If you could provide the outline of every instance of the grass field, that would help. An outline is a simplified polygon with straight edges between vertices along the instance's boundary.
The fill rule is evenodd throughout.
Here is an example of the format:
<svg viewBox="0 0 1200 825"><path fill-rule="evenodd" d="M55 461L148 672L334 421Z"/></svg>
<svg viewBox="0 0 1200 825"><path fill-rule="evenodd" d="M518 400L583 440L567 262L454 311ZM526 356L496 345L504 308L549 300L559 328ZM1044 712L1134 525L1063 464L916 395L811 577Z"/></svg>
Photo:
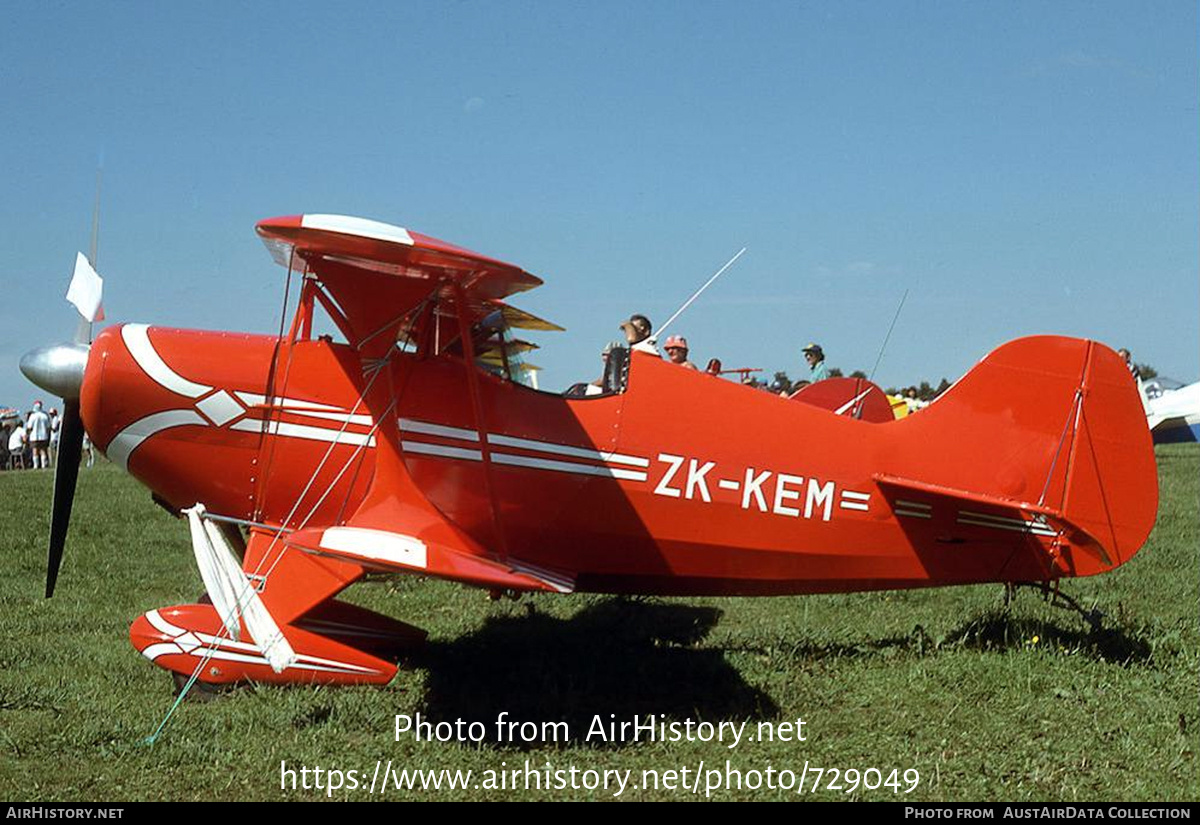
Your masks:
<svg viewBox="0 0 1200 825"><path fill-rule="evenodd" d="M737 768L744 772L822 767L919 771L919 786L905 797L890 790L806 793L800 798L972 801L1196 800L1200 795L1197 748L1200 731L1200 448L1183 445L1157 448L1162 498L1157 527L1140 555L1111 575L1065 583L1064 592L1105 614L1103 629L1094 632L1077 614L1051 606L1029 590L1006 609L1000 585L803 598L652 600L544 596L492 603L480 591L418 579L353 587L350 599L430 630L427 646L387 688L248 688L180 706L156 745L144 744L172 705L170 678L137 654L126 639L129 622L149 608L193 601L202 590L184 526L152 504L147 490L106 463L82 472L67 556L54 600L42 600L51 473L0 473L0 521L7 572L0 585L0 798L14 800L257 800L326 798L316 790L280 791L281 765L361 770L365 787L379 759L401 768L473 770L472 788L454 791L388 791L383 799L608 799L614 791L485 789L486 771L522 767L633 771L622 799L689 798L691 791L644 788L642 770ZM674 720L756 722L804 719L805 742L584 743L591 718L622 720L653 713ZM394 717L419 713L435 721L480 721L488 728L485 742L465 745L394 738ZM512 721L568 722L572 740L515 745L495 739L495 717L507 710ZM719 799L795 799L795 792L748 787L714 791ZM363 788L334 792L333 798L370 799Z"/></svg>

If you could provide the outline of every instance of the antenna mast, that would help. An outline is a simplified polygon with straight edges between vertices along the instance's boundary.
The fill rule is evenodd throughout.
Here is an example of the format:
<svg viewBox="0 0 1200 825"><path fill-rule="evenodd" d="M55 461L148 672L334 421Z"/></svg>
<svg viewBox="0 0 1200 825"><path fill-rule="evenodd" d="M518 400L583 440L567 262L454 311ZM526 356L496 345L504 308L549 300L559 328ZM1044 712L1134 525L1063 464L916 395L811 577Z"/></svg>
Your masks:
<svg viewBox="0 0 1200 825"><path fill-rule="evenodd" d="M872 381L876 371L880 363L893 330L907 297L909 290L906 288L899 305L893 318L869 377L867 381Z"/></svg>
<svg viewBox="0 0 1200 825"><path fill-rule="evenodd" d="M725 271L746 251L746 247L744 247L737 253L723 266L674 313L660 328L657 334L650 339L656 342L666 329L687 307Z"/></svg>

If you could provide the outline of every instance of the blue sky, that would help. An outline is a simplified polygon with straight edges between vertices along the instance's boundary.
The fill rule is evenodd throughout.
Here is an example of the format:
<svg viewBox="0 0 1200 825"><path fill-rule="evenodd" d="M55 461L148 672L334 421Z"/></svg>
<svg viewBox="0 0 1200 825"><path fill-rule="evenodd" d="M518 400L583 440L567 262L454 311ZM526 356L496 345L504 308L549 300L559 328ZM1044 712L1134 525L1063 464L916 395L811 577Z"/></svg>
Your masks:
<svg viewBox="0 0 1200 825"><path fill-rule="evenodd" d="M801 345L822 342L832 365L870 370L903 292L909 296L876 378L883 386L957 377L992 348L1017 335L1054 332L1098 338L1186 382L1200 374L1200 127L1195 3L734 2L392 2L341 4L44 3L9 6L0 53L0 252L0 403L26 406L39 394L15 369L22 351L71 336L74 311L62 300L76 250L88 250L97 164L105 170L99 259L110 320L267 332L277 328L283 278L252 231L257 219L284 214L331 211L389 221L518 264L547 281L516 303L567 326L567 333L539 336L543 384L555 388L596 377L599 350L632 311L661 322L742 245L749 250L672 328L691 339L693 360L802 372Z"/></svg>

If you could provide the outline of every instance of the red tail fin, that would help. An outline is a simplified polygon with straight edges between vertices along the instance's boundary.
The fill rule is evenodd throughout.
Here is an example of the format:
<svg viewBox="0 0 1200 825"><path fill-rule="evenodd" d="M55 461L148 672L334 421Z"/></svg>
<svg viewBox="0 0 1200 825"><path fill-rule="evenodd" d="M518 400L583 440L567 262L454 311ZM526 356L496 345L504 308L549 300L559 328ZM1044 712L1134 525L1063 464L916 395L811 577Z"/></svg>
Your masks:
<svg viewBox="0 0 1200 825"><path fill-rule="evenodd" d="M994 350L931 406L901 424L914 444L941 445L941 460L935 463L939 486L1030 512L1045 514L1065 529L1060 542L1066 569L1073 575L1088 575L1115 567L1131 558L1147 539L1156 517L1158 497L1157 474L1152 444L1135 383L1121 358L1108 347L1093 341L1053 336L1018 339Z"/></svg>

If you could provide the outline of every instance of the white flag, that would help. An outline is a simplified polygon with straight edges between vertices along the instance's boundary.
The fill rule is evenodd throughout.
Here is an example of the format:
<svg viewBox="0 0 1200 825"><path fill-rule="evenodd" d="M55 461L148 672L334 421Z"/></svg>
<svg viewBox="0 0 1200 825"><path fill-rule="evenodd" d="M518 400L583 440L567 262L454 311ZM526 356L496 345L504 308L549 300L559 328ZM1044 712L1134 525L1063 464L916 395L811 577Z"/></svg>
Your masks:
<svg viewBox="0 0 1200 825"><path fill-rule="evenodd" d="M67 300L75 306L83 317L90 322L105 320L101 302L103 281L82 253L77 253L74 273L66 295Z"/></svg>

